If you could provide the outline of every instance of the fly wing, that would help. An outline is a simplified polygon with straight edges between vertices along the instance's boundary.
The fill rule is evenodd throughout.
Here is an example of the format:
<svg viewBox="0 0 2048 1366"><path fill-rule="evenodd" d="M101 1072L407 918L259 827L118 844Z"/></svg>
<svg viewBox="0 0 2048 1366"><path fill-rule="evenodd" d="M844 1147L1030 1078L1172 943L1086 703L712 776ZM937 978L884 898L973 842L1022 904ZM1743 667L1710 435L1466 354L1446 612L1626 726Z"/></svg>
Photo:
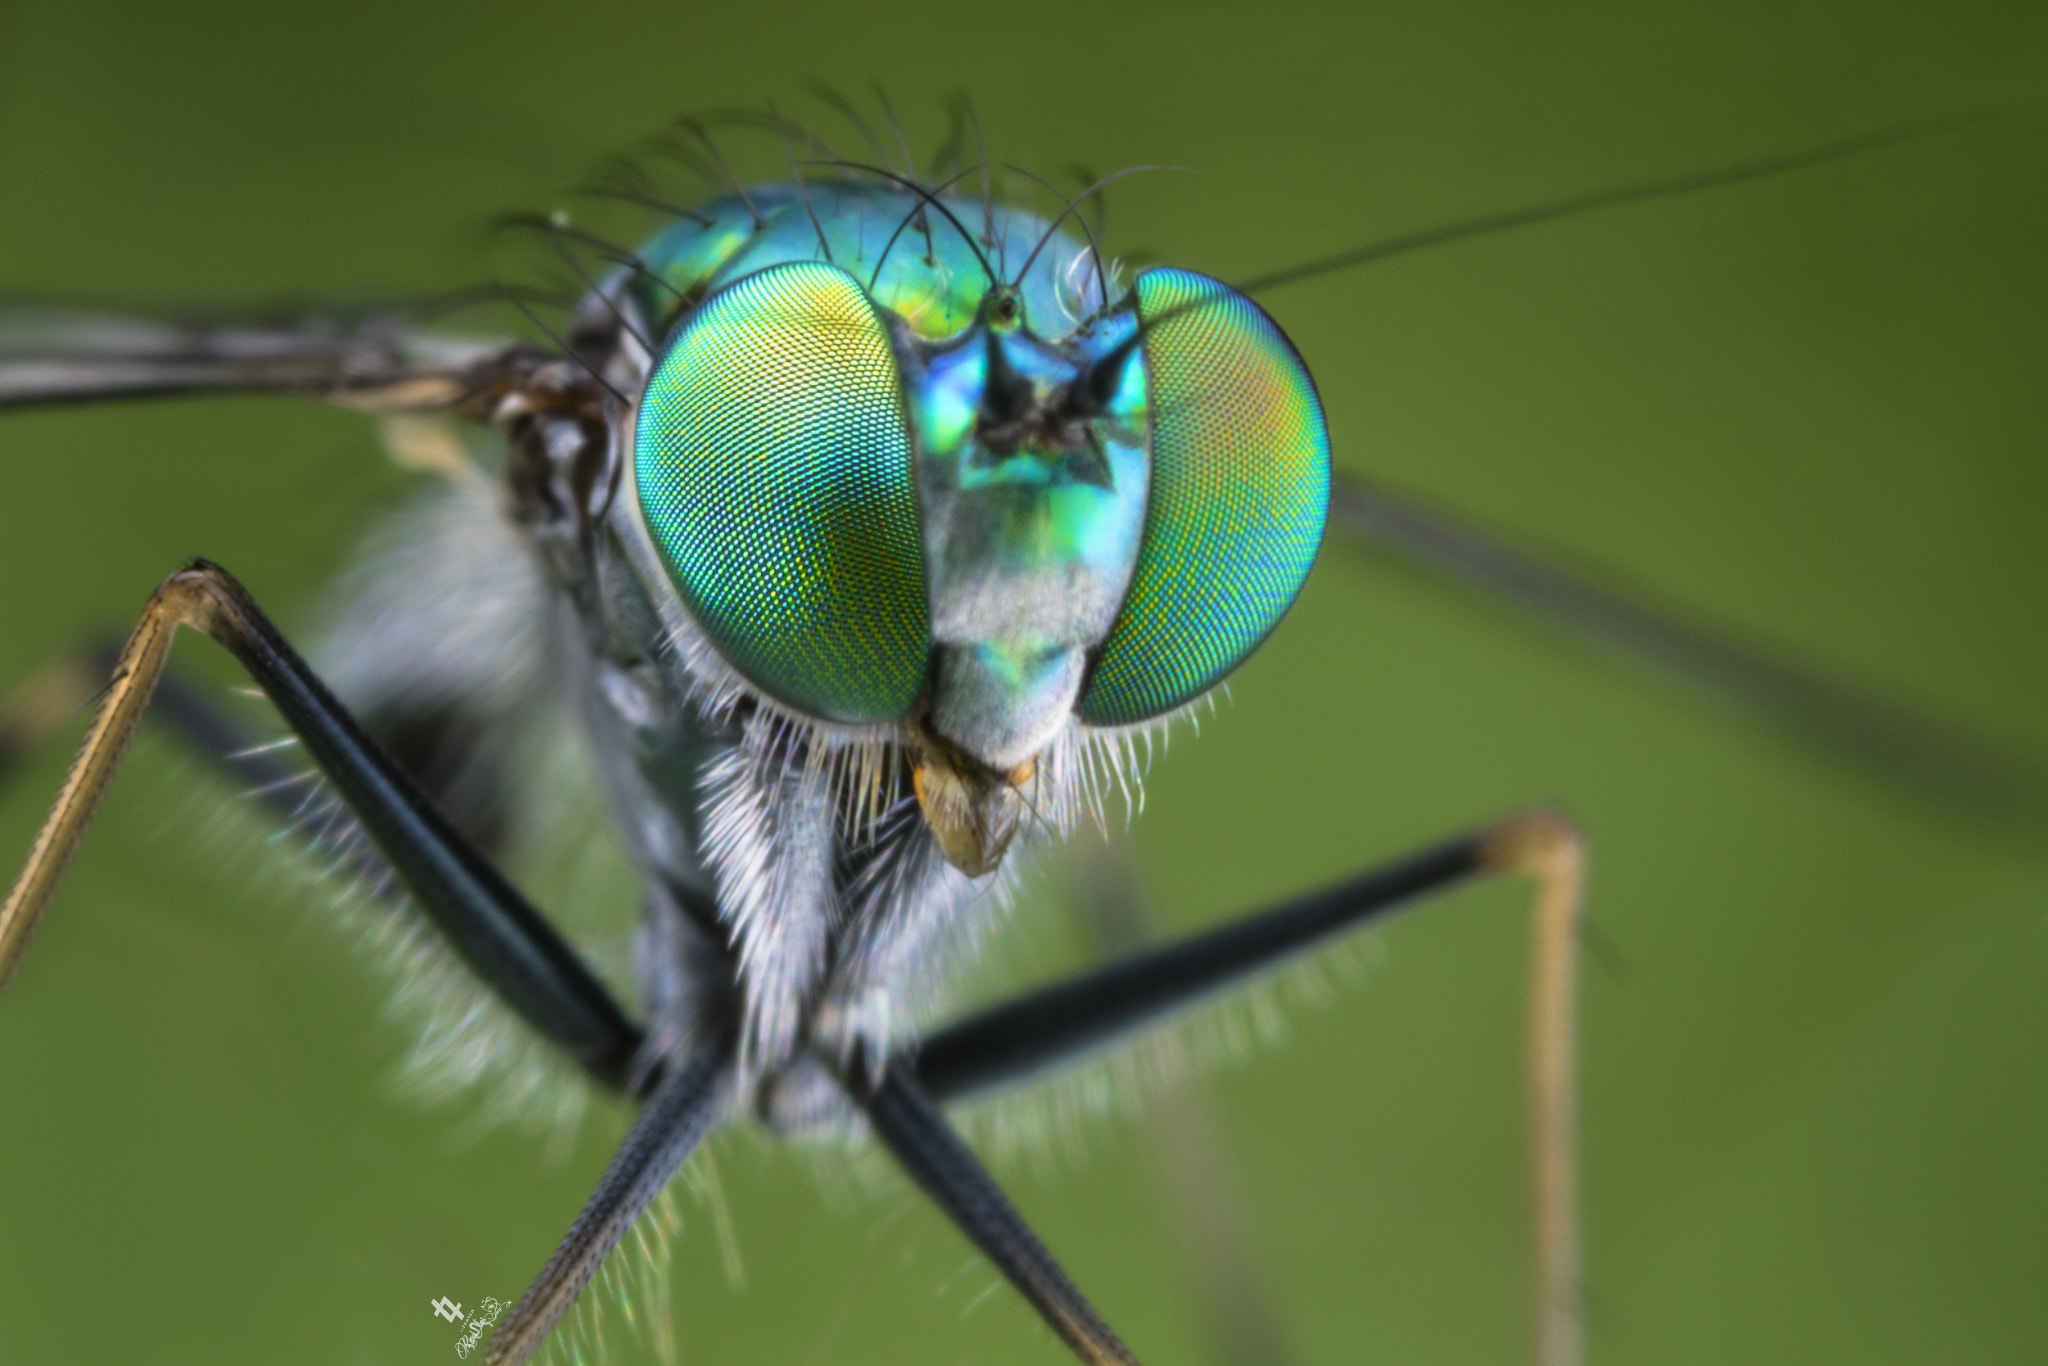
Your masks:
<svg viewBox="0 0 2048 1366"><path fill-rule="evenodd" d="M1339 476L1332 493L1332 521L1360 545L1511 605L1721 704L1841 765L1970 824L2034 844L2048 837L2048 759L1837 677L1719 627L1694 623L1527 552L1470 523L1379 485Z"/></svg>
<svg viewBox="0 0 2048 1366"><path fill-rule="evenodd" d="M363 408L398 411L447 408L488 387L518 347L503 339L459 339L424 332L402 315L370 312L348 320L318 319L187 320L65 308L0 308L0 409L147 397L233 393L301 393Z"/></svg>

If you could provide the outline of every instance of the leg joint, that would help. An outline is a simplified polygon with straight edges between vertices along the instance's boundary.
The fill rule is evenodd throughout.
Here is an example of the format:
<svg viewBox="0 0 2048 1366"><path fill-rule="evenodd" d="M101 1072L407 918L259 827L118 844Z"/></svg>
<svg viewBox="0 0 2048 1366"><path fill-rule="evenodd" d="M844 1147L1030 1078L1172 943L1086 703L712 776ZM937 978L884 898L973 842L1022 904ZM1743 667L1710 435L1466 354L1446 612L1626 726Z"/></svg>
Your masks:
<svg viewBox="0 0 2048 1366"><path fill-rule="evenodd" d="M1575 885L1584 875L1585 842L1575 822L1556 808L1541 808L1503 821L1481 835L1478 858L1482 866L1497 872L1526 874L1547 882Z"/></svg>

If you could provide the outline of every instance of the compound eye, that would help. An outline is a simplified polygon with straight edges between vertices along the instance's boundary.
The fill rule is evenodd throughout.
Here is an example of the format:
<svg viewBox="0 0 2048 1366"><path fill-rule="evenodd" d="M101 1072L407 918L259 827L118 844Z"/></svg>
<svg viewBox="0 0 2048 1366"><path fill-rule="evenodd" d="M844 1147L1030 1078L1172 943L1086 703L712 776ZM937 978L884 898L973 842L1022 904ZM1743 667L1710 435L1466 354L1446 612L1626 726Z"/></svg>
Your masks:
<svg viewBox="0 0 2048 1366"><path fill-rule="evenodd" d="M639 411L633 459L645 522L691 615L727 661L762 692L807 715L838 722L882 722L908 715L923 686L930 650L924 569L906 404L888 331L856 279L834 266L805 262L780 265L743 278L706 299L679 328L650 381Z"/></svg>
<svg viewBox="0 0 2048 1366"><path fill-rule="evenodd" d="M1151 484L1145 527L1128 594L1099 655L1076 712L1089 725L1126 725L1159 715L1201 695L1245 659L1286 612L1307 575L1322 537L1330 492L1330 451L1325 419L1313 382L1285 334L1253 301L1218 281L1182 269L1144 271L1135 282L1151 424Z"/></svg>

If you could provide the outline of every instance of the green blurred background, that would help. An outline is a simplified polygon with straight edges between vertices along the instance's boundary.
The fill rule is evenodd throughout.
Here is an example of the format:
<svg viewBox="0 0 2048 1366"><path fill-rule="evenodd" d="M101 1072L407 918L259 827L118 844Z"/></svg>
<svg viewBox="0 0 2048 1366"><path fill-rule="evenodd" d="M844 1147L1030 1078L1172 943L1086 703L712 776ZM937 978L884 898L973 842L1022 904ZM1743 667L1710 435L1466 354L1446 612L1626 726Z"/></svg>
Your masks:
<svg viewBox="0 0 2048 1366"><path fill-rule="evenodd" d="M0 294L195 302L468 284L492 213L552 206L588 161L684 112L763 104L829 123L803 82L885 83L920 149L936 145L952 93L971 94L997 156L1041 171L1157 162L1195 168L1117 187L1110 245L1239 279L1383 235L1584 189L1724 164L1944 112L2048 97L2048 10L1940 5L1455 11L1337 5L745 6L41 6L0 3ZM1584 1155L1592 1357L1596 1362L2022 1362L2048 1353L2048 861L1970 832L1506 615L1333 546L1286 626L1233 683L1231 700L1154 767L1137 839L1170 929L1204 925L1533 800L1567 803L1593 839L1592 915L1621 961L1586 984ZM2047 748L2048 120L2038 114L1775 180L1537 227L1275 292L1267 300L1320 378L1343 467L1390 480L1929 707ZM392 1102L385 1082L406 1037L372 1021L383 988L289 894L204 838L218 792L159 744L116 789L0 1018L0 1362L441 1363L456 1339L427 1301L517 1295L591 1188L625 1119L601 1106L566 1160L513 1132L458 1144L455 1115ZM1465 892L1388 930L1365 983L1292 1018L1292 1039L1211 1081L1297 1360L1507 1362L1522 1359L1521 893ZM289 628L315 621L322 585L378 511L406 493L359 418L278 400L233 400L13 417L0 424L0 687L91 627L124 629L154 582L192 553L229 564ZM721 1156L747 1280L728 1285L707 1221L692 1211L674 1271L686 1362L1058 1362L1062 1350L945 1225L898 1187L851 1199L823 1194L802 1157L741 1136ZM1019 1203L1147 1362L1212 1360L1137 1131L1107 1126L1088 1153L1010 1172ZM65 762L68 737L0 797L0 851L24 850ZM1056 933L1016 971L1048 971L1076 951ZM187 643L183 660L226 682L217 650Z"/></svg>

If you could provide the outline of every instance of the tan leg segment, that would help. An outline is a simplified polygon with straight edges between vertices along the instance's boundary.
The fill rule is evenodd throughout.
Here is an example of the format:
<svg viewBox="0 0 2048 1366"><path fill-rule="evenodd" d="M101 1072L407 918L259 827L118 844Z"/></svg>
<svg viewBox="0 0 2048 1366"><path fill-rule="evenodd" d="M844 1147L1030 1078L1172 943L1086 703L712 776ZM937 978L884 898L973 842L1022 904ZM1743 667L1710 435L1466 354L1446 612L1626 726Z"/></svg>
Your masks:
<svg viewBox="0 0 2048 1366"><path fill-rule="evenodd" d="M232 610L220 592L215 571L192 569L173 575L154 594L124 648L97 715L0 914L0 993L16 973L38 926L103 799L107 786L127 749L167 660L171 637L179 625L191 625L216 635L224 612Z"/></svg>
<svg viewBox="0 0 2048 1366"><path fill-rule="evenodd" d="M1532 876L1538 883L1533 912L1527 1033L1533 1252L1532 1329L1536 1366L1578 1366L1583 1354L1576 1148L1576 985L1580 912L1584 879L1584 849L1577 830L1559 814L1542 812L1505 821L1485 838L1480 857L1489 869Z"/></svg>

